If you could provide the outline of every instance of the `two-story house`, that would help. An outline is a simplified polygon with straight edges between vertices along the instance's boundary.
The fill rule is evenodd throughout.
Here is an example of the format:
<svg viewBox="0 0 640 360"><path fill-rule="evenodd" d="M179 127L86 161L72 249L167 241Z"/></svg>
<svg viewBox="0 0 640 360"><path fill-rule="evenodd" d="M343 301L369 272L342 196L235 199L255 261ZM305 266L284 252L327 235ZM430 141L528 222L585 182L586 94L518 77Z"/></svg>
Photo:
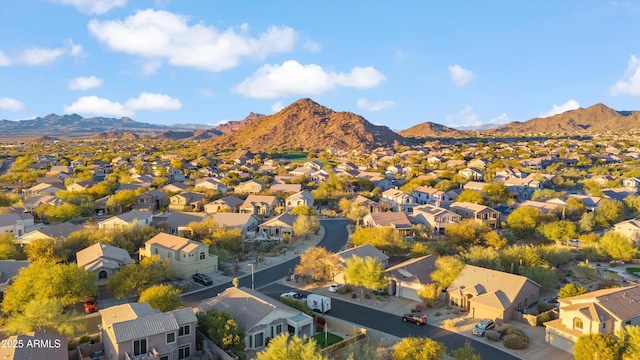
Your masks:
<svg viewBox="0 0 640 360"><path fill-rule="evenodd" d="M575 343L581 335L594 333L608 335L615 335L627 325L640 326L640 286L621 287L599 290L568 298L559 299L559 318L545 323L546 331L545 342L566 351L573 353Z"/></svg>
<svg viewBox="0 0 640 360"><path fill-rule="evenodd" d="M376 227L391 227L400 234L406 236L410 236L412 233L412 226L410 220L404 212L379 212L375 213L369 213L362 218L363 226Z"/></svg>
<svg viewBox="0 0 640 360"><path fill-rule="evenodd" d="M249 195L240 207L240 213L257 214L262 214L267 215L273 213L278 203L276 196L266 195Z"/></svg>
<svg viewBox="0 0 640 360"><path fill-rule="evenodd" d="M450 210L459 215L464 219L471 219L477 222L481 222L489 226L494 229L500 228L500 212L487 206L466 202L455 202L450 205Z"/></svg>
<svg viewBox="0 0 640 360"><path fill-rule="evenodd" d="M298 206L303 206L314 207L314 198L312 194L306 190L301 191L291 195L285 199L286 209L290 210Z"/></svg>
<svg viewBox="0 0 640 360"><path fill-rule="evenodd" d="M234 192L239 193L257 194L265 190L265 185L263 182L256 180L248 180L250 181L246 181L239 184L234 187Z"/></svg>
<svg viewBox="0 0 640 360"><path fill-rule="evenodd" d="M99 229L118 229L128 227L134 225L134 224L147 225L151 224L152 218L152 213L147 210L137 210L128 212L115 216L109 218L105 220L98 223Z"/></svg>
<svg viewBox="0 0 640 360"><path fill-rule="evenodd" d="M218 268L218 256L209 254L209 245L194 241L185 238L164 233L160 233L152 238L145 242L145 247L139 250L140 257L150 257L156 255L163 259L170 259L172 267L177 277L184 279L189 279L193 275L197 273L203 273L207 274L216 272Z"/></svg>
<svg viewBox="0 0 640 360"><path fill-rule="evenodd" d="M614 229L615 231L624 235L632 242L637 245L640 244L640 219L635 218L620 222L614 225Z"/></svg>
<svg viewBox="0 0 640 360"><path fill-rule="evenodd" d="M434 205L439 202L451 200L447 194L442 191L432 187L421 186L413 190L412 194L418 204L430 204Z"/></svg>
<svg viewBox="0 0 640 360"><path fill-rule="evenodd" d="M446 228L452 224L458 223L462 220L461 216L453 212L443 208L427 204L421 206L415 207L412 219L413 222L429 225L433 230L433 234L445 234Z"/></svg>
<svg viewBox="0 0 640 360"><path fill-rule="evenodd" d="M28 213L12 213L14 212L6 214L0 214L0 234L5 233L11 233L15 237L19 237L26 233L24 231L30 231L34 226L34 219L32 215Z"/></svg>
<svg viewBox="0 0 640 360"><path fill-rule="evenodd" d="M187 359L194 355L196 350L196 331L197 319L193 308L189 307L162 313L145 302L139 302L113 306L99 311L102 319L100 330L106 358L112 360L136 360L140 359L159 360Z"/></svg>
<svg viewBox="0 0 640 360"><path fill-rule="evenodd" d="M169 199L165 192L155 189L146 192L137 196L135 202L131 206L133 210L147 210L153 212L159 211L161 209L166 207L169 203Z"/></svg>
<svg viewBox="0 0 640 360"><path fill-rule="evenodd" d="M225 194L228 190L228 187L224 184L218 180L214 178L209 178L207 179L202 179L196 180L195 187L197 189L204 189L215 190L221 193L221 194Z"/></svg>
<svg viewBox="0 0 640 360"><path fill-rule="evenodd" d="M382 206L387 206L390 210L395 212L398 211L409 213L412 213L413 207L417 205L416 200L414 197L400 190L396 189L388 189L382 193L379 203Z"/></svg>
<svg viewBox="0 0 640 360"><path fill-rule="evenodd" d="M640 189L640 178L634 177L630 177L632 178L628 178L624 179L622 183L624 187L632 189L639 193Z"/></svg>
<svg viewBox="0 0 640 360"><path fill-rule="evenodd" d="M135 263L126 250L110 245L100 243L96 243L76 253L77 266L89 272L93 272L96 276L98 284L104 284L108 279L112 275L125 265Z"/></svg>
<svg viewBox="0 0 640 360"><path fill-rule="evenodd" d="M223 212L238 213L240 210L240 206L243 204L244 200L233 195L230 195L211 202L204 205L204 212L211 213Z"/></svg>
<svg viewBox="0 0 640 360"><path fill-rule="evenodd" d="M471 168L466 168L458 172L459 175L466 179L474 181L482 181L484 178L484 173L480 170L475 168L469 167Z"/></svg>

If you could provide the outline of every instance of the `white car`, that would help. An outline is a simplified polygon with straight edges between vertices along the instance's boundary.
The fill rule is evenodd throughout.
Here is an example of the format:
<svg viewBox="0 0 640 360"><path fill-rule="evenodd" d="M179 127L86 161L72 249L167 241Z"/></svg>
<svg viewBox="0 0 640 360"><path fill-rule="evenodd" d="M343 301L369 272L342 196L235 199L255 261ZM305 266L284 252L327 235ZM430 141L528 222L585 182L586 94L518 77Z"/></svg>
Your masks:
<svg viewBox="0 0 640 360"><path fill-rule="evenodd" d="M335 293L338 292L339 288L342 287L342 284L331 284L329 288L329 292Z"/></svg>
<svg viewBox="0 0 640 360"><path fill-rule="evenodd" d="M293 298L298 300L302 299L302 295L298 293L294 292L288 292L280 295L281 298L288 297Z"/></svg>

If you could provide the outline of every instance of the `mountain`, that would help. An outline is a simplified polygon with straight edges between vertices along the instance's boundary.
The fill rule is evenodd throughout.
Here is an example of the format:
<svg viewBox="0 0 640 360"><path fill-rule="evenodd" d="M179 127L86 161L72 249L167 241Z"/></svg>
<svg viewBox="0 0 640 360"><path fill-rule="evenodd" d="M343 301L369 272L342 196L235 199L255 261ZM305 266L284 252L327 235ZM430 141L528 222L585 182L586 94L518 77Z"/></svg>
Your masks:
<svg viewBox="0 0 640 360"><path fill-rule="evenodd" d="M458 130L438 124L430 122L424 122L407 129L400 131L399 134L405 137L412 138L418 138L441 137L457 137L464 136L464 133Z"/></svg>
<svg viewBox="0 0 640 360"><path fill-rule="evenodd" d="M18 137L29 137L40 136L44 134L51 136L66 137L81 137L103 132L125 132L130 131L141 132L160 131L170 129L166 126L139 122L137 122L127 117L118 118L107 118L103 117L85 118L77 114L63 115L50 114L44 117L37 117L33 119L16 121L4 120L0 120L0 132L3 138Z"/></svg>
<svg viewBox="0 0 640 360"><path fill-rule="evenodd" d="M454 128L460 131L482 131L496 128L501 126L505 124L497 124L485 123L487 124L483 124L472 126L462 126L456 127Z"/></svg>
<svg viewBox="0 0 640 360"><path fill-rule="evenodd" d="M222 133L227 133L235 131L257 119L264 117L266 115L251 112L245 119L238 121L229 121L223 124L217 125L214 129Z"/></svg>
<svg viewBox="0 0 640 360"><path fill-rule="evenodd" d="M640 111L617 111L602 104L597 104L587 108L581 108L545 118L537 118L529 120L525 122L514 122L489 130L483 132L487 134L540 134L561 133L565 132L574 133L601 133L609 131L622 131L627 130L640 129Z"/></svg>
<svg viewBox="0 0 640 360"><path fill-rule="evenodd" d="M371 150L381 146L392 146L396 140L402 143L404 139L387 127L373 125L361 116L348 112L337 112L316 103L310 99L300 99L273 115L261 117L252 121L239 129L212 140L211 145L218 149L248 149L254 151L263 151L269 149L293 149L324 150L330 148L345 150L357 149L362 150Z"/></svg>
<svg viewBox="0 0 640 360"><path fill-rule="evenodd" d="M130 131L126 132L107 131L87 137L86 139L91 140L138 140L142 137L135 133Z"/></svg>

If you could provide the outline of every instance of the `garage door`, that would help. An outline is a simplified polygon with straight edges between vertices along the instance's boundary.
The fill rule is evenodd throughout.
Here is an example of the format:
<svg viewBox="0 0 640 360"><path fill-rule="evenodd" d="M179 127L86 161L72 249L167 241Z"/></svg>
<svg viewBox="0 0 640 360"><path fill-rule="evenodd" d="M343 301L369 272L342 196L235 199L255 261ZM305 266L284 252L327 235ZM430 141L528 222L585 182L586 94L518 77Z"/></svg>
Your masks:
<svg viewBox="0 0 640 360"><path fill-rule="evenodd" d="M574 346L575 344L570 340L564 337L552 332L547 332L547 341L552 345L562 350L569 352L573 354Z"/></svg>

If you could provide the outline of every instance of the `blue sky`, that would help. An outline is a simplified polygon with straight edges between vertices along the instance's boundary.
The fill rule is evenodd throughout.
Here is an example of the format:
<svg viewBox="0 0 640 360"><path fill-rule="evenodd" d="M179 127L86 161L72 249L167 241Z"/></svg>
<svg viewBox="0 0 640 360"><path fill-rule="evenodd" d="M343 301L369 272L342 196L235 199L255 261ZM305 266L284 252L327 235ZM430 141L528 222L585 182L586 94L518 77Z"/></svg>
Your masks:
<svg viewBox="0 0 640 360"><path fill-rule="evenodd" d="M0 119L26 119L44 115L77 113L83 116L130 117L138 121L161 124L189 123L214 124L228 120L241 120L251 112L271 114L305 96L334 110L355 112L374 123L399 130L427 121L454 127L525 120L601 103L618 110L640 110L640 1L416 1L267 1L115 0L0 0Z"/></svg>

